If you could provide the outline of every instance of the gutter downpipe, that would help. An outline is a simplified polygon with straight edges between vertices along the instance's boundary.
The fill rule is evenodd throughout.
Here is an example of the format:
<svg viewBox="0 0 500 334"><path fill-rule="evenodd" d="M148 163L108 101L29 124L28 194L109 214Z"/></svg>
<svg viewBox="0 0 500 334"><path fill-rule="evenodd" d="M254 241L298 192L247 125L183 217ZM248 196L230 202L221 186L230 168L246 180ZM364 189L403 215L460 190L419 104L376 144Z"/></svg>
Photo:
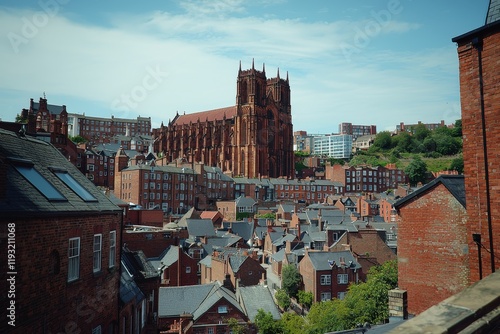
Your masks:
<svg viewBox="0 0 500 334"><path fill-rule="evenodd" d="M486 122L484 98L484 87L482 63L482 52L483 44L481 39L481 42L477 36L472 41L473 47L477 50L478 60L478 68L480 96L481 120L482 133L483 147L484 161L485 175L486 197L486 203L487 217L488 229L490 252L491 268L491 272L494 273L495 271L495 260L494 251L493 234L491 214L490 193L489 175L488 162L488 152L486 140L487 139L486 128Z"/></svg>

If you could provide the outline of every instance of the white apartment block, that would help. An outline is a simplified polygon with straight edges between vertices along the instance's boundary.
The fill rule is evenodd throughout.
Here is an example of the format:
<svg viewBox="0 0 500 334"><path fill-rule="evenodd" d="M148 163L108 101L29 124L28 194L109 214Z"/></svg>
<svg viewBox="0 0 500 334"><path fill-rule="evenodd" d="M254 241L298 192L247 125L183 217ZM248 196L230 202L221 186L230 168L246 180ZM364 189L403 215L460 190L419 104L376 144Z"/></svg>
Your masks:
<svg viewBox="0 0 500 334"><path fill-rule="evenodd" d="M341 134L337 135L333 134L329 134L325 135L316 135L314 138L314 155L325 155L332 158L344 159L348 159L351 157L353 141L353 135Z"/></svg>

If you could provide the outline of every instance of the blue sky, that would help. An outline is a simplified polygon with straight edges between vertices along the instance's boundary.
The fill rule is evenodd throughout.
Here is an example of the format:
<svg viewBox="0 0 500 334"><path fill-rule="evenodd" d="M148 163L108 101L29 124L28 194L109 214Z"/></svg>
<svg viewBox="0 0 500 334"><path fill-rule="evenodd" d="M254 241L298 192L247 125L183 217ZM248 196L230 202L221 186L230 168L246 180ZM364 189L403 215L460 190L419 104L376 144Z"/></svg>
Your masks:
<svg viewBox="0 0 500 334"><path fill-rule="evenodd" d="M235 105L236 79L240 61L243 69L251 68L253 58L257 70L265 66L267 77L275 76L278 70L281 77L289 76L292 94L292 113L294 130L305 130L311 133L336 133L340 122L377 126L378 131L394 129L397 123L435 122L451 123L460 118L457 47L450 39L484 25L489 0L367 0L349 1L327 0L274 0L98 1L53 0L19 1L6 0L0 6L0 105L0 119L11 122L22 108L27 108L31 97L38 101L45 91L49 104L66 105L68 112L104 117L125 117L150 116L154 127L167 122L178 113L190 113Z"/></svg>

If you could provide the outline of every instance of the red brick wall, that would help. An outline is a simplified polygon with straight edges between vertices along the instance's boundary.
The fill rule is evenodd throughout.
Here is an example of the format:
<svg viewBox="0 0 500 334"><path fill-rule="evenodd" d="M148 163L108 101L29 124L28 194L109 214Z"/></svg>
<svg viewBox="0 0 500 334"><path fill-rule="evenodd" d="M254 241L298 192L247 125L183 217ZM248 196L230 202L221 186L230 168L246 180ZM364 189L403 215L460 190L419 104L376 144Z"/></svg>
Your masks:
<svg viewBox="0 0 500 334"><path fill-rule="evenodd" d="M51 218L2 222L0 226L0 236L7 237L7 224L15 224L15 238L16 254L15 269L17 273L15 280L16 332L30 333L91 332L93 328L101 324L103 332L107 332L109 327L114 324L116 330L118 312L120 249L120 217L113 215L78 216L62 218L52 217ZM80 244L80 279L68 283L68 241L70 237L81 237ZM102 233L101 272L93 274L93 237L95 232ZM116 230L116 245L115 268L109 268L109 230ZM1 240L1 254L7 254L5 240ZM2 279L1 291L6 291L6 279ZM2 260L2 273L8 273ZM1 327L0 332L6 332Z"/></svg>
<svg viewBox="0 0 500 334"><path fill-rule="evenodd" d="M460 90L462 115L464 168L466 191L467 211L469 218L467 234L471 258L470 265L470 283L476 282L479 278L479 264L477 246L472 240L472 234L477 233L481 234L482 243L487 249L491 249L488 226L486 177L481 106L479 59L479 50L470 44L474 37L478 37L483 46L481 51L482 71L482 80L484 88L484 108L486 140L488 153L490 198L493 249L496 259L493 267L498 269L500 265L500 198L497 193L500 186L500 180L497 167L500 162L500 156L497 148L500 137L500 133L498 125L500 121L500 74L498 70L498 65L500 50L500 33L493 28L483 33L479 32L458 43L458 54L460 70ZM491 255L485 250L482 255L482 263L483 277L491 273L492 269Z"/></svg>
<svg viewBox="0 0 500 334"><path fill-rule="evenodd" d="M164 230L162 231L140 232L124 231L123 236L123 241L130 250L135 251L142 250L147 257L157 257L167 248L171 245L179 245L179 239L184 238L179 233L172 231Z"/></svg>
<svg viewBox="0 0 500 334"><path fill-rule="evenodd" d="M398 287L408 291L408 313L417 314L458 292L467 286L469 272L468 267L469 260L466 237L467 221L466 210L441 183L418 198L408 202L399 209L398 236Z"/></svg>

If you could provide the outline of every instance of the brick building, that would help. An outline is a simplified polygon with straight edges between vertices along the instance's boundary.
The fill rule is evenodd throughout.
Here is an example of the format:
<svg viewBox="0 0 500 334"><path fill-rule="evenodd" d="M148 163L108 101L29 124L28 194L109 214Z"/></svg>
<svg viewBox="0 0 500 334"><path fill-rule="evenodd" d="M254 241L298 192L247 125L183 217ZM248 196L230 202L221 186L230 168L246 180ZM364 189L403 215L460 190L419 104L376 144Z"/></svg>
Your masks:
<svg viewBox="0 0 500 334"><path fill-rule="evenodd" d="M345 134L353 136L353 140L355 140L359 137L369 135L376 135L377 133L376 125L354 125L351 123L343 123L339 124L339 133L341 134Z"/></svg>
<svg viewBox="0 0 500 334"><path fill-rule="evenodd" d="M328 163L325 169L325 179L338 182L345 184L345 193L366 192L381 193L389 189L393 189L397 188L398 184L404 184L408 183L408 178L404 172L391 165L385 167L357 166L344 166L336 164L332 165Z"/></svg>
<svg viewBox="0 0 500 334"><path fill-rule="evenodd" d="M394 205L399 214L398 229L398 287L408 291L408 312L416 315L467 287L469 276L469 261L476 262L468 254L478 247L467 246L468 235L467 231L469 223L467 219L465 191L463 176L443 175L398 201Z"/></svg>
<svg viewBox="0 0 500 334"><path fill-rule="evenodd" d="M148 160L143 156L137 156L130 160L124 150L120 149L116 156L114 169L117 174L114 191L116 196L123 201L140 205L144 208L157 208L169 213L184 213L191 208L207 209L214 206L217 199L232 199L234 186L232 179L224 175L220 169L213 167L208 167L201 163L187 164L177 161L170 165L161 165L162 161Z"/></svg>
<svg viewBox="0 0 500 334"><path fill-rule="evenodd" d="M50 144L33 138L6 131L0 129L0 237L1 254L15 254L7 267L7 257L0 262L3 275L10 273L10 284L4 276L0 288L4 293L1 298L3 310L7 310L7 304L15 306L15 332L34 333L87 332L118 332L118 302L120 278L121 209L115 205ZM0 325L0 332L5 333L12 329L2 321Z"/></svg>
<svg viewBox="0 0 500 334"><path fill-rule="evenodd" d="M184 115L177 114L169 124L153 130L155 141L155 152L160 152L171 161L185 157L191 162L202 162L208 166L214 166L238 176L255 177L261 176L276 177L283 176L294 177L293 137L289 80L280 78L279 70L275 78L266 78L265 69L257 71L252 63L251 70L242 70L240 65L237 78L236 105L229 107Z"/></svg>
<svg viewBox="0 0 500 334"><path fill-rule="evenodd" d="M68 134L72 136L81 136L93 142L110 142L109 140L115 136L124 135L133 137L142 135L149 136L151 135L151 117L138 117L134 119L115 118L113 115L109 118L87 116L84 114L69 113L68 116Z"/></svg>
<svg viewBox="0 0 500 334"><path fill-rule="evenodd" d="M498 111L500 107L500 74L498 70L498 63L500 59L500 16L498 11L500 4L499 0L491 0L488 12L484 26L453 38L453 42L457 43L460 75L460 88L462 120L464 169L467 202L468 226L466 237L471 251L470 274L470 283L475 282L493 272L500 267L500 213L498 209L500 205L500 198L497 193L500 183L496 167L500 162L500 157L497 151L497 145L500 134L498 126L500 115ZM474 238L489 251L478 253Z"/></svg>
<svg viewBox="0 0 500 334"><path fill-rule="evenodd" d="M313 293L313 302L317 302L330 300L334 298L343 299L348 289L349 283L357 283L361 267L350 251L331 252L321 251L313 251L307 250L305 255L299 264L299 271L303 278L304 291Z"/></svg>

